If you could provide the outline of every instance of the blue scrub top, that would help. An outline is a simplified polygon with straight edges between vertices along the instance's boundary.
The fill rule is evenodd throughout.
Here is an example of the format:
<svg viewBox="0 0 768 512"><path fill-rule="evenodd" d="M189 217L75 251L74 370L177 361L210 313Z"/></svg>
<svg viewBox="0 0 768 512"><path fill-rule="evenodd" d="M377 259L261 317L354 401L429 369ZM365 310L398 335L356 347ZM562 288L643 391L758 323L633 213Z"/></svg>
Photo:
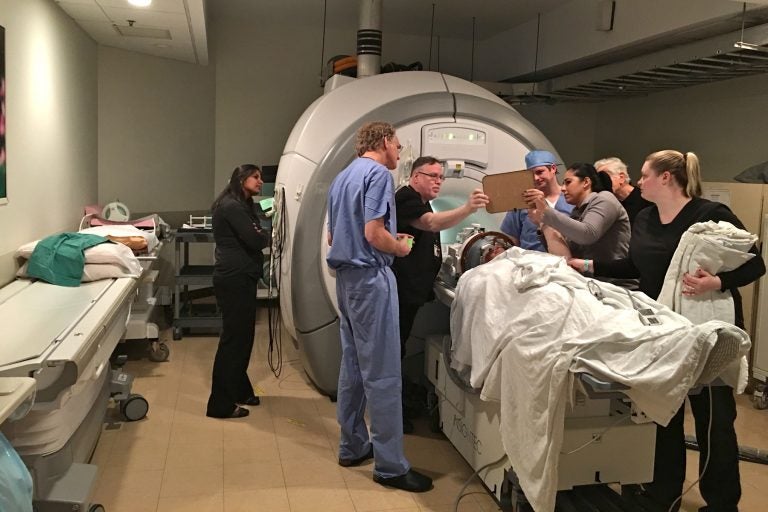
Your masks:
<svg viewBox="0 0 768 512"><path fill-rule="evenodd" d="M528 219L528 213L527 209L519 209L508 212L502 222L501 227L501 231L519 240L520 248L525 249L546 252L546 249L538 234L538 228L533 222ZM562 193L553 208L569 215L574 207L566 202Z"/></svg>
<svg viewBox="0 0 768 512"><path fill-rule="evenodd" d="M383 217L386 229L396 237L396 212L394 200L394 184L392 176L387 168L374 160L368 158L358 157L332 181L328 194L328 229L332 237L332 243L326 258L328 266L333 269L356 268L377 268L391 266L395 255L382 252L370 245L365 237L365 223Z"/></svg>

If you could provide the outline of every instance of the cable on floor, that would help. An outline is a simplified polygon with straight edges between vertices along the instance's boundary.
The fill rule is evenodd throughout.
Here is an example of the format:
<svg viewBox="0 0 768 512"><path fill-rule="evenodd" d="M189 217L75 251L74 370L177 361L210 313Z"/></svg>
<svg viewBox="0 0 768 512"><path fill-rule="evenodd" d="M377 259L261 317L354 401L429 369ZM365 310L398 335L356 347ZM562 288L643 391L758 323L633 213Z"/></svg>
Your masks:
<svg viewBox="0 0 768 512"><path fill-rule="evenodd" d="M267 357L269 366L276 378L281 375L283 364L282 337L282 320L280 308L280 291L281 263L285 232L285 189L281 187L276 190L276 199L274 205L275 213L273 214L272 245L270 253L270 257L268 287L270 302L267 308L268 314L268 326L269 344Z"/></svg>

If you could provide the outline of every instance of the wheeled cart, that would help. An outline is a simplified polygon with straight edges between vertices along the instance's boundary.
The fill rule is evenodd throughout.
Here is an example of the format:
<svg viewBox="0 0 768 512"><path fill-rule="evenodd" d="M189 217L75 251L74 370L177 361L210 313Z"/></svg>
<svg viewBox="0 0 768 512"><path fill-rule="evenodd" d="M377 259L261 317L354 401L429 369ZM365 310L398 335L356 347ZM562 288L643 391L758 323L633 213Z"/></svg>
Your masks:
<svg viewBox="0 0 768 512"><path fill-rule="evenodd" d="M221 315L215 303L205 304L193 304L190 295L190 286L205 287L213 287L213 265L190 265L190 244L214 244L212 228L180 228L175 233L175 276L174 300L173 339L178 340L183 337L184 329L203 329L217 331L221 330Z"/></svg>

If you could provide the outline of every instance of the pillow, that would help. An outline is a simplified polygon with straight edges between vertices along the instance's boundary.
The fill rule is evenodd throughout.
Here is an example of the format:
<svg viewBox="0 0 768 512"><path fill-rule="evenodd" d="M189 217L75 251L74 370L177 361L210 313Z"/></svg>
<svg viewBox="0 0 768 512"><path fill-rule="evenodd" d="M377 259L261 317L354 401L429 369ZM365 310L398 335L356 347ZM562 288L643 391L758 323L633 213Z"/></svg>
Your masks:
<svg viewBox="0 0 768 512"><path fill-rule="evenodd" d="M126 274L139 276L142 271L141 264L129 247L122 244L110 243L104 243L89 248L84 251L85 259L85 264L105 264L116 265L122 268ZM16 250L15 257L29 260L38 242L39 241L35 241L23 245Z"/></svg>
<svg viewBox="0 0 768 512"><path fill-rule="evenodd" d="M118 278L138 278L140 274L132 274L120 266L111 264L87 264L84 265L83 275L81 279L82 282L87 282L105 279ZM28 262L25 262L19 269L16 274L17 277L25 278L29 277L27 273Z"/></svg>
<svg viewBox="0 0 768 512"><path fill-rule="evenodd" d="M159 243L157 236L152 232L140 229L132 225L103 225L80 230L80 233L92 234L108 238L124 243L135 250L135 247L119 239L124 238L134 239L136 237L142 237L146 242L141 249L146 249L150 253Z"/></svg>

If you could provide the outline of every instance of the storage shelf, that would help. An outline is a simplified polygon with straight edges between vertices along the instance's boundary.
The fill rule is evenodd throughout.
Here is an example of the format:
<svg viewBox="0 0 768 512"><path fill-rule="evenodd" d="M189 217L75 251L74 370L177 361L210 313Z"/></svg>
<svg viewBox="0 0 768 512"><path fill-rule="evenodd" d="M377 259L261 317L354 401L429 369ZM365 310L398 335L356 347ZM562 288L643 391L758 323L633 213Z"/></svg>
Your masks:
<svg viewBox="0 0 768 512"><path fill-rule="evenodd" d="M174 300L173 338L178 341L183 335L183 329L200 329L220 331L222 323L221 315L215 304L193 304L190 299L189 286L212 286L214 265L189 265L189 245L196 243L214 243L212 229L195 228L177 230L175 234L175 275Z"/></svg>

